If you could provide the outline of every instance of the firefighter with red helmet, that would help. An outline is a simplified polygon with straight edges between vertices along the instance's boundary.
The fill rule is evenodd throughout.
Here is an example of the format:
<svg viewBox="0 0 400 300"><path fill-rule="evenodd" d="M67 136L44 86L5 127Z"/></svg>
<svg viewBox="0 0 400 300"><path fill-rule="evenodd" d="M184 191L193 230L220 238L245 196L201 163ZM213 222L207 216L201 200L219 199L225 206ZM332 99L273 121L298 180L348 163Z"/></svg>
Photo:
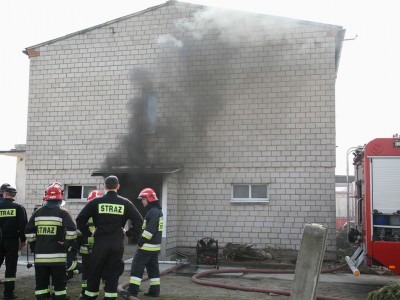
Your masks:
<svg viewBox="0 0 400 300"><path fill-rule="evenodd" d="M50 276L54 287L53 300L63 300L67 299L66 282L67 281L66 274L67 251L76 239L77 235L76 230L76 225L68 210L62 207L64 197L62 185L58 182L54 182L47 187L43 206L37 209L32 215L25 229L25 235L35 255L34 263L36 284L35 289L35 295L37 300L46 300L50 293Z"/></svg>
<svg viewBox="0 0 400 300"><path fill-rule="evenodd" d="M89 231L85 234L81 234L79 238L79 252L82 257L82 288L80 298L84 298L85 291L87 287L87 282L88 274L90 267L89 262L90 264L91 251L92 253L92 247L94 243L94 237L92 236L95 230L92 216L88 221L87 226L88 224ZM89 202L96 198L103 196L102 192L96 190L92 190L89 194L87 198L87 202Z"/></svg>
<svg viewBox="0 0 400 300"><path fill-rule="evenodd" d="M76 218L78 229L84 234L89 236L90 232L88 224L89 219L93 217L93 222L96 229L93 234L95 241L92 250L89 273L87 281L87 287L84 295L84 299L96 299L99 294L99 287L101 278L105 273L104 299L110 300L117 298L117 287L121 269L120 267L123 263L124 243L125 232L124 227L129 218L132 222L132 233L139 232L143 221L142 217L131 201L118 195L117 192L120 187L119 181L116 176L110 175L104 181L105 185L106 195L96 198L88 203L84 207Z"/></svg>
<svg viewBox="0 0 400 300"><path fill-rule="evenodd" d="M18 255L18 251L24 247L26 239L24 234L24 230L27 223L27 217L25 208L14 201L17 192L15 188L9 185L5 186L2 186L3 194L1 199L0 197L0 267L5 259L5 277L3 281L4 283L4 299L15 299L16 297L14 294Z"/></svg>
<svg viewBox="0 0 400 300"><path fill-rule="evenodd" d="M131 272L130 283L128 289L120 291L121 296L137 296L145 268L146 268L150 282L150 286L148 292L143 294L146 296L159 297L160 293L160 275L158 259L158 255L161 248L163 225L163 215L159 201L156 194L152 188L145 188L140 193L138 199L140 199L147 211L142 228L142 233L138 241L137 250L131 266Z"/></svg>

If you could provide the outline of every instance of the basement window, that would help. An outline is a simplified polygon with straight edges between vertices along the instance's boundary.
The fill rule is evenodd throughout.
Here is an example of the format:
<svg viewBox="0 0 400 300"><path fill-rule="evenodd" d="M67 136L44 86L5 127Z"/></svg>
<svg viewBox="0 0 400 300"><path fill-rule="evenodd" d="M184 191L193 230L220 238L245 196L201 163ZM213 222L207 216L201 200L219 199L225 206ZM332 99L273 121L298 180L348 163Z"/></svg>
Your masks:
<svg viewBox="0 0 400 300"><path fill-rule="evenodd" d="M144 133L147 134L152 134L156 133L157 121L157 96L156 92L148 91L145 94L145 100L144 111L145 109L144 118Z"/></svg>
<svg viewBox="0 0 400 300"><path fill-rule="evenodd" d="M72 185L67 185L66 188L65 195L65 199L68 201L86 201L88 196L90 192L97 189L97 187L96 186L92 186Z"/></svg>
<svg viewBox="0 0 400 300"><path fill-rule="evenodd" d="M268 190L268 186L263 184L252 185L248 184L233 184L232 187L231 203L269 203Z"/></svg>

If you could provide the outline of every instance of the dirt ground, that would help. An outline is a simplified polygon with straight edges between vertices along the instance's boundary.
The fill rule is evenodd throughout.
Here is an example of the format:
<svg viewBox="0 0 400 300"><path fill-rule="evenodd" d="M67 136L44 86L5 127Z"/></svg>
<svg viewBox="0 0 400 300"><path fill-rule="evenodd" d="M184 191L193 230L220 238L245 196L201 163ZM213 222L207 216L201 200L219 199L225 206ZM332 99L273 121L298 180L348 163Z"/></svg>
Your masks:
<svg viewBox="0 0 400 300"><path fill-rule="evenodd" d="M194 266L188 266L180 269L173 273L169 273L161 277L161 296L157 299L172 300L193 299L202 300L255 299L260 300L264 299L269 300L289 299L289 297L280 295L240 291L207 286L196 284L190 280L195 270ZM262 274L256 274L237 274L221 276L214 275L201 278L208 281L219 282L227 284L271 290L279 290L290 291L292 284L291 280L276 279L267 277ZM318 289L318 294L326 296L330 296L354 300L363 300L367 298L368 293L381 287L375 284L364 284L325 282L320 281ZM35 299L34 294L34 289L35 281L33 276L26 276L28 277L17 278L16 287L16 293L19 300L30 300ZM68 294L71 299L78 299L80 292L80 277L79 275L68 281ZM125 271L120 278L120 286L129 281L129 271ZM148 281L143 281L141 289L144 293L148 288ZM145 296L140 292L139 299L153 299ZM348 274L349 270L339 271L339 274ZM4 286L0 285L0 293L2 294ZM102 293L98 299L103 299ZM119 296L118 299L124 299Z"/></svg>
<svg viewBox="0 0 400 300"><path fill-rule="evenodd" d="M290 300L289 296L273 294L250 292L196 284L191 279L196 272L195 256L187 256L189 264L173 272L168 272L161 277L161 296L156 299L165 300L181 300L185 299L196 300L233 300L237 299L258 300ZM365 300L370 292L378 289L390 282L400 282L400 276L395 276L386 269L376 268L369 268L360 266L361 275L355 278L347 266L333 274L321 274L318 286L318 295L334 297L338 299L355 300ZM293 284L293 275L286 275L251 273L240 273L233 274L227 273L202 277L202 280L256 289L290 292ZM234 262L223 258L219 259L219 269L239 268L262 269L289 269L294 270L296 258L279 256L279 253L274 253L272 260L264 261L250 261ZM29 274L23 262L18 268L16 286L16 293L19 300L35 300L34 293L35 281L33 268L29 269ZM348 244L341 245L340 240L338 240L339 249L336 261L324 262L322 270L331 269L344 264L344 256L354 253L354 249L347 248ZM68 281L67 292L70 299L79 299L81 288L81 276L79 275ZM125 266L125 271L120 278L119 282L120 286L124 286L129 282L130 274L130 266L128 262ZM138 299L154 299L143 295L148 289L148 281L143 281ZM132 258L134 253L128 249L124 259ZM176 265L164 265L162 270L168 270ZM215 270L214 266L209 266L199 271ZM0 300L3 293L4 286L0 283ZM0 277L4 277L4 265L0 270ZM99 299L104 299L101 291ZM119 296L119 300L125 299Z"/></svg>

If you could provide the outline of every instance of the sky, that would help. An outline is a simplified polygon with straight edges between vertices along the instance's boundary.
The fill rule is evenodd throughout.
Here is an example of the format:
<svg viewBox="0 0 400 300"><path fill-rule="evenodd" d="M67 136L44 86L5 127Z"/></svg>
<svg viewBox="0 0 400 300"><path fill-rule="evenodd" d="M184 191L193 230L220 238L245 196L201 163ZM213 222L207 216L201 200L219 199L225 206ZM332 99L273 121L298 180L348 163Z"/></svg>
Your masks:
<svg viewBox="0 0 400 300"><path fill-rule="evenodd" d="M351 157L347 153L350 148L365 144L377 137L391 137L396 133L400 133L399 111L400 103L399 75L400 65L400 40L397 35L400 25L396 0L373 1L369 0L245 0L186 0L185 2L252 12L342 26L346 31L336 83L336 175L352 174ZM1 0L0 5L0 36L1 40L0 53L0 151L7 151L14 148L16 144L26 144L26 136L29 82L29 58L22 52L25 48L118 18L166 2L153 0L140 1L136 0L73 0L65 1L43 0ZM0 155L0 184L5 182L15 185L16 158Z"/></svg>

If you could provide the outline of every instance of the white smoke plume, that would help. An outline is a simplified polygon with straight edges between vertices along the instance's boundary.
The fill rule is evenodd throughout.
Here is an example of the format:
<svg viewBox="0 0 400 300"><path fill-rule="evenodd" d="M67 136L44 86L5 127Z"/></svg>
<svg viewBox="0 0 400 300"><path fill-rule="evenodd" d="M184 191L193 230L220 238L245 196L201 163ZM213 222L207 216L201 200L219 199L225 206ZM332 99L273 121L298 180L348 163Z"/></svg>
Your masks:
<svg viewBox="0 0 400 300"><path fill-rule="evenodd" d="M167 35L162 35L158 37L157 42L159 44L163 44L170 45L174 47L179 48L183 47L183 42L180 40L169 34L165 34Z"/></svg>

